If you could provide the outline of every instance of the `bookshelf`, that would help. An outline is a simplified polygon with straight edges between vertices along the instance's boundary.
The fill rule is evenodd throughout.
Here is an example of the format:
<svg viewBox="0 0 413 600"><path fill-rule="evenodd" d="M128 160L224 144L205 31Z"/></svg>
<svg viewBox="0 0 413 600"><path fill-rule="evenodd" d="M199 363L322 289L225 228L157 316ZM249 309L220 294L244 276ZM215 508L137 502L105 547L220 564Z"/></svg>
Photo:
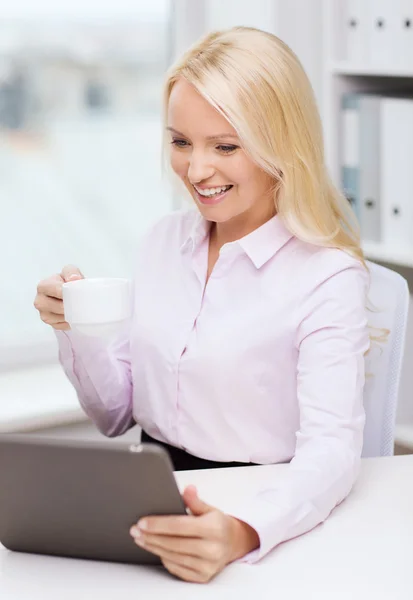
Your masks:
<svg viewBox="0 0 413 600"><path fill-rule="evenodd" d="M341 187L341 171L342 157L341 153L342 125L341 99L343 94L351 92L373 93L378 92L401 93L405 96L413 98L413 40L411 47L411 51L399 56L400 60L373 60L365 53L362 59L347 58L347 48L346 9L348 5L346 0L323 0L322 13L322 75L321 106L323 121L327 163L335 183ZM413 248L387 245L382 242L373 242L364 240L362 245L366 258L389 267L399 272L408 280L411 292L413 290ZM395 433L396 443L413 450L413 422L408 389L410 385L404 384L401 396L402 412L399 417L403 422L397 424ZM357 10L366 11L375 9L377 5L371 0L359 0ZM413 1L404 3L412 14L413 23ZM413 343L408 336L407 340L406 357L411 351L409 344ZM405 374L407 384L410 376ZM412 245L413 243L413 225L412 227ZM379 6L385 6L380 1Z"/></svg>
<svg viewBox="0 0 413 600"><path fill-rule="evenodd" d="M373 64L365 60L359 64L354 61L346 60L346 0L323 0L323 41L322 105L327 163L336 185L341 185L341 153L340 149L341 129L341 99L343 94L350 92L377 92L402 93L407 97L413 97L413 44L411 54L412 58L407 57L404 61L383 61L383 64ZM393 266L396 271L402 266L405 276L405 269L411 269L409 284L413 285L413 248L390 247L379 242L364 241L363 247L366 257L371 260ZM413 17L413 0L411 11Z"/></svg>

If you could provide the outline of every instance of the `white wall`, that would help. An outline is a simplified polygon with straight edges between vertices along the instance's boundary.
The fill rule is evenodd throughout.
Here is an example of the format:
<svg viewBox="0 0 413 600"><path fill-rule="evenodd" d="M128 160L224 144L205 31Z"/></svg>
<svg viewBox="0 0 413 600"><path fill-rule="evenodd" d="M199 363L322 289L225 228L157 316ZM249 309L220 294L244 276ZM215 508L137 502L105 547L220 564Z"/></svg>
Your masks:
<svg viewBox="0 0 413 600"><path fill-rule="evenodd" d="M276 33L282 40L288 44L297 55L310 79L316 95L320 110L322 110L321 100L322 94L322 0L277 0L278 12L278 20Z"/></svg>
<svg viewBox="0 0 413 600"><path fill-rule="evenodd" d="M275 33L274 29L277 21L278 5L279 3L275 0L252 0L248 1L238 0L208 0L206 6L206 30L223 29L241 25L263 29Z"/></svg>

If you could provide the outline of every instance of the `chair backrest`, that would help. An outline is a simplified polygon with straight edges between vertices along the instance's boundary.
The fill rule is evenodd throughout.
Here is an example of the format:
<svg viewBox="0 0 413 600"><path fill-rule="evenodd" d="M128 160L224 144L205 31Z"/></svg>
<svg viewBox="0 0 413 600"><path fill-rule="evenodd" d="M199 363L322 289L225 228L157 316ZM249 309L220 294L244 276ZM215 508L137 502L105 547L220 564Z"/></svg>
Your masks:
<svg viewBox="0 0 413 600"><path fill-rule="evenodd" d="M369 353L366 358L366 379L364 397L364 403L366 414L366 421L364 434L363 457L388 456L393 454L396 415L400 377L403 360L409 301L409 292L406 280L399 274L389 269L367 261L371 276L371 282L369 294L369 300L373 307L368 312L369 325L375 328L389 330L389 334L385 342L373 342ZM370 329L372 336L380 335L380 331Z"/></svg>

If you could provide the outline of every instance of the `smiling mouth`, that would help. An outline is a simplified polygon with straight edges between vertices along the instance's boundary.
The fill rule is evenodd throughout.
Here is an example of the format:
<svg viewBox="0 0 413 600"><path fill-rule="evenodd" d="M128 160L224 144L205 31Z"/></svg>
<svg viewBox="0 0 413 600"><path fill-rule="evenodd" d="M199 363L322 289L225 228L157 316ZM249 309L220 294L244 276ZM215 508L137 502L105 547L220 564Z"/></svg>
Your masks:
<svg viewBox="0 0 413 600"><path fill-rule="evenodd" d="M192 186L195 192L197 198L200 203L206 205L213 205L218 203L222 201L226 197L233 187L233 185L227 185L224 190L216 193L207 195L203 195L193 186ZM225 186L220 186L223 187Z"/></svg>

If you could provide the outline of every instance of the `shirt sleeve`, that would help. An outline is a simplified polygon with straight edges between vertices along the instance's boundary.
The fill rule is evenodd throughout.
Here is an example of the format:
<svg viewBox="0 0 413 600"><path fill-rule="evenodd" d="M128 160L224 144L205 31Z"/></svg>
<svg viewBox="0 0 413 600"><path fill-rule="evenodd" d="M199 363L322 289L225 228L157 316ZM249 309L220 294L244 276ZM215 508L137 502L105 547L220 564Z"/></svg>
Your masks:
<svg viewBox="0 0 413 600"><path fill-rule="evenodd" d="M236 507L229 514L247 523L257 531L260 539L260 547L240 560L254 563L280 543L305 533L324 521L330 513L349 493L358 474L362 449L364 421L363 394L365 371L364 357L369 347L366 305L368 273L361 263L337 250L346 257L341 268L323 268L323 277L315 276L319 269L312 262L313 256L306 265L307 282L297 310L296 349L298 353L297 376L297 392L300 414L300 427L296 434L296 448L295 455L285 470L255 495Z"/></svg>
<svg viewBox="0 0 413 600"><path fill-rule="evenodd" d="M75 388L80 404L85 412L103 434L109 437L120 435L133 426L132 403L133 387L132 382L129 338L125 335L107 345L101 338L89 336L71 331L55 331L59 349L59 360L69 380Z"/></svg>
<svg viewBox="0 0 413 600"><path fill-rule="evenodd" d="M127 331L109 344L100 338L82 334L73 330L55 331L59 349L59 360L69 380L75 388L80 404L85 412L103 434L109 437L120 436L135 424L133 416L133 385L130 337ZM155 248L160 248L160 240L171 227L177 231L177 226L188 211L181 210L166 215L149 227L136 246L136 262L133 272L133 295L137 296L138 280L141 286L145 284L148 271L147 257L152 255Z"/></svg>

